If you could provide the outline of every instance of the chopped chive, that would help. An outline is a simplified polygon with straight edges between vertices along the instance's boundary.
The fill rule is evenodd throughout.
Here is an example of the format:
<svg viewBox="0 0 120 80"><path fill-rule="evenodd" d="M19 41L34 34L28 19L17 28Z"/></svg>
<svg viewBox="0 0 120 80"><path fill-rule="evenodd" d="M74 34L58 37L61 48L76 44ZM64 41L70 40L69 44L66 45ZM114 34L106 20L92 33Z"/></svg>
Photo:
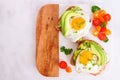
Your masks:
<svg viewBox="0 0 120 80"><path fill-rule="evenodd" d="M89 67L88 70L91 70L91 67Z"/></svg>
<svg viewBox="0 0 120 80"><path fill-rule="evenodd" d="M86 69L86 67L83 67L83 69Z"/></svg>
<svg viewBox="0 0 120 80"><path fill-rule="evenodd" d="M97 64L94 63L91 65L95 66Z"/></svg>
<svg viewBox="0 0 120 80"><path fill-rule="evenodd" d="M84 15L84 13L81 13L81 15Z"/></svg>
<svg viewBox="0 0 120 80"><path fill-rule="evenodd" d="M74 33L77 33L77 31L74 31Z"/></svg>

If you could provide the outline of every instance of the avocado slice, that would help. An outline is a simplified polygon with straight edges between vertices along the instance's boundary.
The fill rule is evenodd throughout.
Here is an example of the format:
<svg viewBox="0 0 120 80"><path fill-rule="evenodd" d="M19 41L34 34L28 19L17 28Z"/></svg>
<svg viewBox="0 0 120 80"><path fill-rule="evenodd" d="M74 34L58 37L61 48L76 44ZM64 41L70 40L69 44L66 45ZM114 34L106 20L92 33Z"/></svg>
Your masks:
<svg viewBox="0 0 120 80"><path fill-rule="evenodd" d="M92 42L90 43L94 46L94 50L92 51L98 51L96 53L98 57L99 60L98 61L100 60L101 62L97 64L100 65L104 65L107 61L107 54L106 53L101 46L94 42ZM101 56L98 55L99 53L100 55Z"/></svg>
<svg viewBox="0 0 120 80"><path fill-rule="evenodd" d="M83 40L85 41L81 41L76 51L74 52L73 57L73 62L75 63L78 56L81 52L82 51L88 49L90 49L93 53L94 54L97 56L98 60L97 61L97 65L100 66L104 65L107 61L107 55L103 48L97 43L91 40Z"/></svg>
<svg viewBox="0 0 120 80"><path fill-rule="evenodd" d="M78 14L74 12L70 12L72 13L67 14L66 19L65 17L64 24L62 30L63 35L65 36L69 33L71 24L70 25L69 19L74 16L77 16Z"/></svg>
<svg viewBox="0 0 120 80"><path fill-rule="evenodd" d="M73 61L75 64L77 57L82 50L76 50L73 55Z"/></svg>
<svg viewBox="0 0 120 80"><path fill-rule="evenodd" d="M90 46L91 46L89 41L87 40L83 42L81 40L82 45L81 43L78 47L78 49L84 50L88 48L90 48Z"/></svg>
<svg viewBox="0 0 120 80"><path fill-rule="evenodd" d="M59 21L60 25L59 25L62 29L64 25L64 23L66 21L64 21L66 17L66 15L70 13L72 11L68 10L70 11L65 11L62 15L60 19L60 23Z"/></svg>
<svg viewBox="0 0 120 80"><path fill-rule="evenodd" d="M102 64L102 60L104 59L101 58L101 54L99 54L99 53L96 49L94 45L91 45L91 49L94 54L97 55L98 59L97 64L100 65Z"/></svg>

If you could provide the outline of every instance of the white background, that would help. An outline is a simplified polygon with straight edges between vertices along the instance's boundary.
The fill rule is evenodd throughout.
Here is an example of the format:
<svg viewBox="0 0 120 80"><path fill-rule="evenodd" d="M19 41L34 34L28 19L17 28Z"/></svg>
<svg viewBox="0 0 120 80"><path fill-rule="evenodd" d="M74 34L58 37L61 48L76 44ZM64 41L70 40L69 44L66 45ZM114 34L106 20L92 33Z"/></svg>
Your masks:
<svg viewBox="0 0 120 80"><path fill-rule="evenodd" d="M119 47L120 43L120 27L120 7L119 0L85 0L70 0L45 0L0 0L0 80L119 80L120 78L119 74L120 72L120 45ZM60 76L59 78L55 78L51 77L47 78L43 76L37 71L35 61L36 54L35 52L36 48L35 41L36 19L38 12L41 6L48 3L70 4L78 4L82 2L96 4L98 4L106 9L112 15L112 19L110 25L112 32L109 48L107 49L110 49L110 53L111 61L108 70L102 74L96 77L88 75L85 76L84 74L83 77L80 73L79 75L69 74L63 73L62 75L60 72Z"/></svg>

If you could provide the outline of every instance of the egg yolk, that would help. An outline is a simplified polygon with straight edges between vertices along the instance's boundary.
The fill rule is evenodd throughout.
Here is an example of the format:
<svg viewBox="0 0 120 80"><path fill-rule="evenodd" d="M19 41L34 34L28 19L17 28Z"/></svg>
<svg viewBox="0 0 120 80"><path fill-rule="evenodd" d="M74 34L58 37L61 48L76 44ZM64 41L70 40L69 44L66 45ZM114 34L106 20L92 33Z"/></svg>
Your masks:
<svg viewBox="0 0 120 80"><path fill-rule="evenodd" d="M73 19L71 25L72 23L72 28L76 30L80 30L84 28L86 24L85 23L85 19L82 18L82 17L78 17Z"/></svg>
<svg viewBox="0 0 120 80"><path fill-rule="evenodd" d="M82 51L79 57L79 62L84 65L87 65L88 61L91 61L93 59L93 55L91 51L87 50L83 50L85 51Z"/></svg>

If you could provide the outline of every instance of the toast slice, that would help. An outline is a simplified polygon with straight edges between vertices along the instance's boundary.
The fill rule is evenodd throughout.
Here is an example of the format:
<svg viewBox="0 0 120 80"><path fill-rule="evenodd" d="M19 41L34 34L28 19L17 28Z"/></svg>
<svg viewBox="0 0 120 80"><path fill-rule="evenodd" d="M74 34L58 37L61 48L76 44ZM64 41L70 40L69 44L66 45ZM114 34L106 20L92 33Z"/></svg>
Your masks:
<svg viewBox="0 0 120 80"><path fill-rule="evenodd" d="M91 73L90 71L89 74L94 75L95 76L101 74L105 69L107 64L109 63L108 58L106 63L102 65L100 68L96 73ZM84 43L85 41L92 42L96 43L98 45L101 47L102 50L105 50L102 48L103 47L94 41L93 40L83 40L79 42L79 44L77 50L79 50L81 48L79 46ZM76 61L73 60L74 59L74 54L72 55L72 58L71 58L70 62L73 65L76 66ZM85 50L86 50L86 49ZM80 53L79 53L80 54ZM107 54L106 54L107 55ZM107 56L108 57L108 56Z"/></svg>

